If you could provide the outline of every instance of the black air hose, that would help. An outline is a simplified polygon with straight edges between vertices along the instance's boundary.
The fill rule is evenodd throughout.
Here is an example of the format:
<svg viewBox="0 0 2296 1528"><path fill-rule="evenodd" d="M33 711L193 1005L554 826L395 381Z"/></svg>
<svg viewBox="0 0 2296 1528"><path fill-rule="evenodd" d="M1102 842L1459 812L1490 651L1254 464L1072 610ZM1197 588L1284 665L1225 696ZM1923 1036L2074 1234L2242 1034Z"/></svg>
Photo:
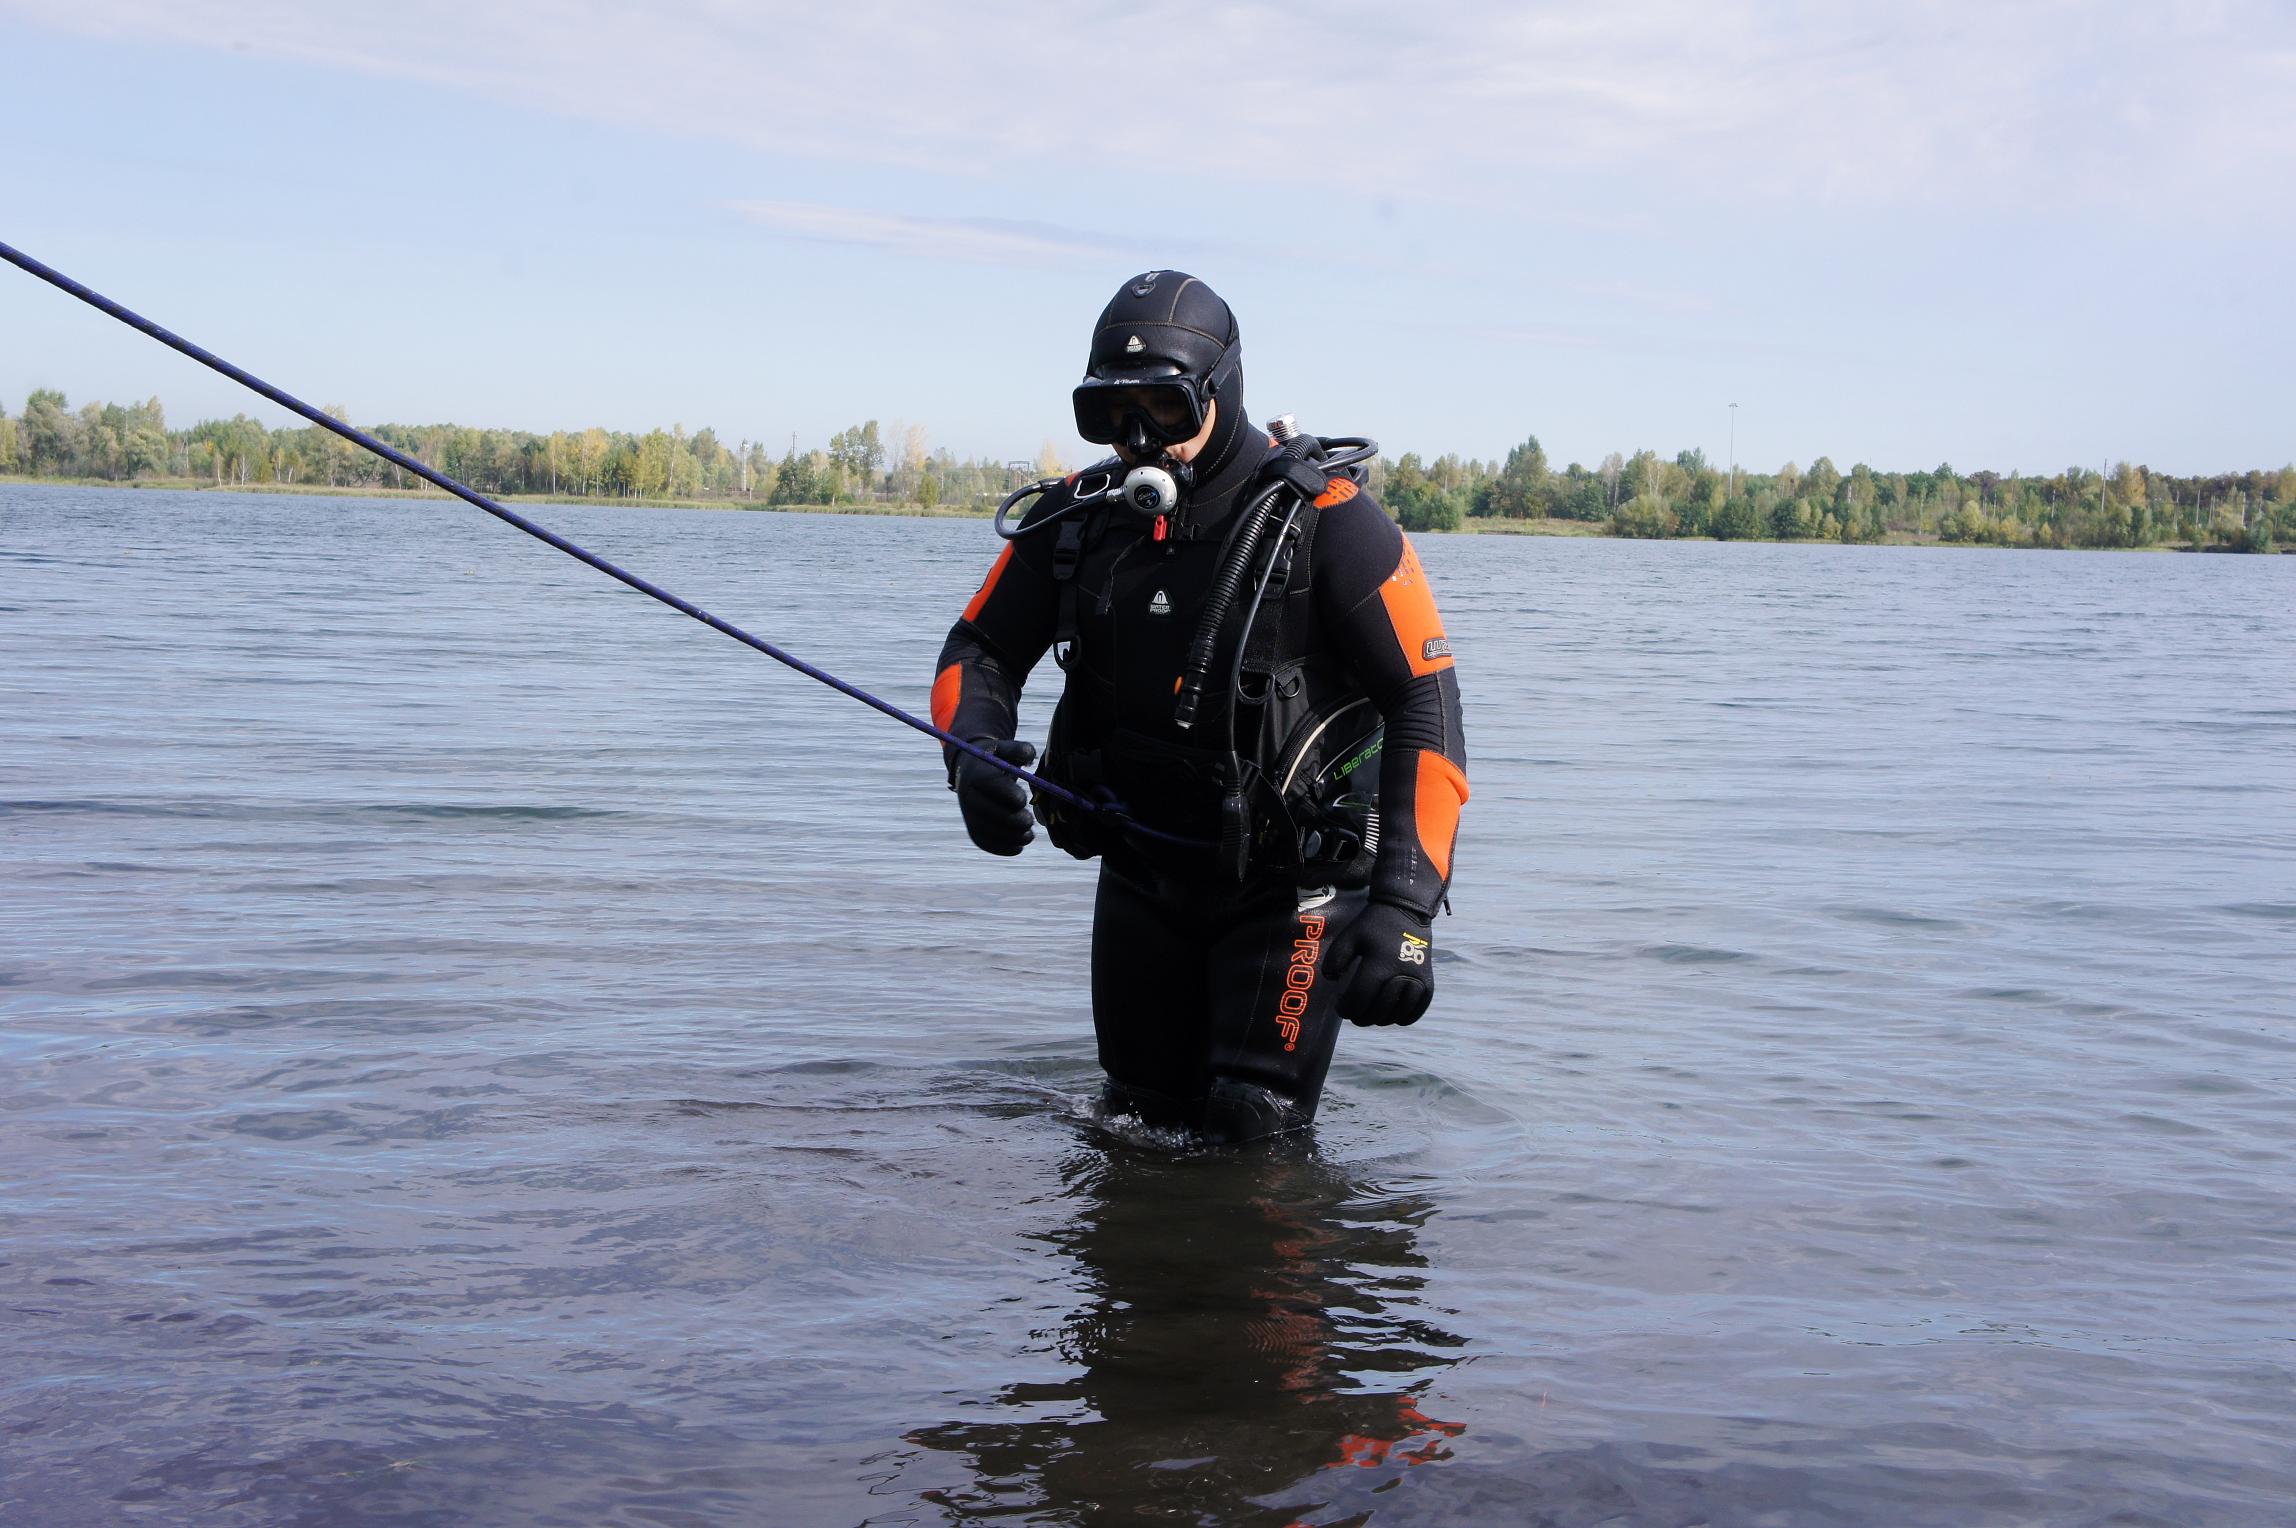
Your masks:
<svg viewBox="0 0 2296 1528"><path fill-rule="evenodd" d="M1196 633L1191 644L1179 687L1174 721L1183 731L1193 726L1223 626L1244 581L1276 499L1291 488L1287 482L1274 483L1248 507L1236 533L1232 550L1216 577Z"/></svg>

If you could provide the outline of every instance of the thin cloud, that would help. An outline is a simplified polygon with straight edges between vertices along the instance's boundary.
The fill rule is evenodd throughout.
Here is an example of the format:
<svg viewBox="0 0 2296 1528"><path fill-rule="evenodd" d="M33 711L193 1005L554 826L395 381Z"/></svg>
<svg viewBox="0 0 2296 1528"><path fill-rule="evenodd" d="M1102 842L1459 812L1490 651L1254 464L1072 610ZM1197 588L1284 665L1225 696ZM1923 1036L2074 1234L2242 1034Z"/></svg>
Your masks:
<svg viewBox="0 0 2296 1528"><path fill-rule="evenodd" d="M1858 359L1861 353L1848 347L1674 329L1651 331L1619 326L1597 328L1531 322L1502 324L1440 325L1444 330L1484 342L1498 341L1528 349L1595 352L1612 355L1627 353L1672 357L1736 357L1761 356L1796 360L1842 362Z"/></svg>
<svg viewBox="0 0 2296 1528"><path fill-rule="evenodd" d="M1614 280L1570 283L1570 289L1580 295L1615 302L1625 306L1685 317L1709 314L1715 311L1717 304L1709 294L1655 287Z"/></svg>
<svg viewBox="0 0 2296 1528"><path fill-rule="evenodd" d="M729 207L755 223L784 234L811 241L881 249L908 255L1004 265L1086 263L1105 265L1110 257L1125 252L1116 241L1053 225L1019 221L922 217L811 203L751 200L729 203Z"/></svg>
<svg viewBox="0 0 2296 1528"><path fill-rule="evenodd" d="M1044 0L977 0L958 10L859 0L832 7L668 0L637 10L599 0L342 0L0 0L0 15L85 34L251 53L468 90L534 108L794 156L918 167L961 176L1079 176L1119 183L1143 169L1250 182L1325 183L1344 195L1539 207L1581 176L1613 191L1929 212L2094 207L2167 218L2199 196L2271 218L2296 165L2296 11L2274 0L2149 8L2102 0L1913 0L1895 7L1789 5L1742 0L1619 0L1610 4L1339 0L1318 18L1319 56L1345 64L1345 87L1241 89L1224 69L1160 68L1135 80L1122 61L1138 51L1138 12ZM1166 0L1157 25L1201 58L1283 58L1297 52L1297 18L1269 5ZM1154 91L1154 110L1121 109L1133 85Z"/></svg>

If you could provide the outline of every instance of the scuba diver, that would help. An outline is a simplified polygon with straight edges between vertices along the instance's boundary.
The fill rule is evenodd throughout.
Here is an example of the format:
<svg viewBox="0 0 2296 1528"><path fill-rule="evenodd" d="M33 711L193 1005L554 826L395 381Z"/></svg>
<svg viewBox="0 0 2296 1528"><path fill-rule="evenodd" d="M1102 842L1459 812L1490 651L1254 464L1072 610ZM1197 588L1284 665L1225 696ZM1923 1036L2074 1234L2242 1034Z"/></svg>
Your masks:
<svg viewBox="0 0 2296 1528"><path fill-rule="evenodd" d="M931 688L934 724L1025 768L1037 751L1015 737L1017 696L1048 650L1065 675L1041 775L1122 815L1061 804L983 760L948 747L949 779L971 841L993 855L1019 855L1039 825L1070 855L1100 858L1091 961L1092 1008L1108 1110L1225 1143L1299 1130L1313 1121L1342 1018L1359 1025L1411 1025L1433 998L1433 916L1444 903L1467 785L1453 654L1416 551L1361 483L1373 442L1255 428L1244 409L1239 327L1227 304L1197 278L1153 270L1125 282L1098 318L1073 404L1079 436L1115 449L1112 461L1016 492L997 516L1007 543L947 637ZM1007 512L1033 499L1011 530Z"/></svg>

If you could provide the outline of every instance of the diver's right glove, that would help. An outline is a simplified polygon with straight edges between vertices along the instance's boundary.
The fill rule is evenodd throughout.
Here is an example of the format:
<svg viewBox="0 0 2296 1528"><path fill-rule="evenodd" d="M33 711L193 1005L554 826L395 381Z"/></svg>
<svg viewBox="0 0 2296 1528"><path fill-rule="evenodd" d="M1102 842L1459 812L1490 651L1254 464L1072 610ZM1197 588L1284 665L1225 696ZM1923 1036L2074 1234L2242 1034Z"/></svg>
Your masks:
<svg viewBox="0 0 2296 1528"><path fill-rule="evenodd" d="M1433 951L1430 919L1415 910L1376 900L1370 902L1335 938L1323 957L1334 978L1346 981L1338 1001L1338 1015L1356 1025L1409 1025L1417 1021L1431 1004L1433 988Z"/></svg>
<svg viewBox="0 0 2296 1528"><path fill-rule="evenodd" d="M1035 831L1026 783L969 753L959 752L952 782L970 839L983 851L1002 856L1017 856L1032 839ZM1034 745L1024 741L983 737L971 741L1005 760L1027 769L1037 756Z"/></svg>

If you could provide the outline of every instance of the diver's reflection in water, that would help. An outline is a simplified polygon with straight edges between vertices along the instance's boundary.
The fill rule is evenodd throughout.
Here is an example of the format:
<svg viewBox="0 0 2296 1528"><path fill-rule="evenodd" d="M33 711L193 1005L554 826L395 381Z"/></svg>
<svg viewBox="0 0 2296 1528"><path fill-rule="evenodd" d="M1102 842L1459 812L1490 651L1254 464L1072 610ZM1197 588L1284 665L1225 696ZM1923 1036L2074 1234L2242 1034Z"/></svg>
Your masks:
<svg viewBox="0 0 2296 1528"><path fill-rule="evenodd" d="M960 1517L1043 1513L1054 1520L1096 1522L1143 1516L1282 1524L1325 1495L1310 1482L1324 1470L1393 1472L1447 1458L1460 1425L1430 1419L1418 1403L1437 1373L1458 1361L1461 1339L1439 1328L1421 1299L1416 1231L1432 1208L1423 1197L1381 1195L1297 1146L1188 1157L1155 1156L1126 1145L1080 1152L1065 1171L1076 1214L1048 1238L1075 1260L1082 1302L1051 1342L1081 1372L1059 1383L1011 1385L982 1407L986 1415L911 1432L910 1442L967 1456L975 1481L964 1490L928 1492L927 1499ZM1379 1480L1349 1479L1349 1498Z"/></svg>

